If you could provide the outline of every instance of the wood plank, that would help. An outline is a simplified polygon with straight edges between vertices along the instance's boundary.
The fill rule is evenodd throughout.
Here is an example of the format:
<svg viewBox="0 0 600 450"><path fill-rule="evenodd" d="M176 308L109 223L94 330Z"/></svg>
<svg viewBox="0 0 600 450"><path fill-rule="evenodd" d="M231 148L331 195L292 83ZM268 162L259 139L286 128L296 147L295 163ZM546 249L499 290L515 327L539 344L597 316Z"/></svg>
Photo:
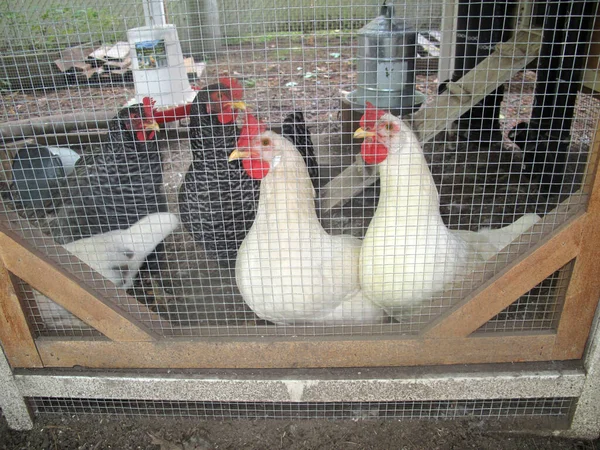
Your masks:
<svg viewBox="0 0 600 450"><path fill-rule="evenodd" d="M170 322L152 311L122 290L116 287L82 261L54 242L52 238L44 235L39 229L32 227L30 223L13 212L6 209L6 205L0 202L0 232L6 234L30 252L61 270L66 276L74 279L97 298L108 304L117 305L128 311L135 310L137 319L129 318L132 322L140 321L140 328L144 327L141 323L153 322L161 331L168 331L171 327ZM70 271L63 270L65 265L69 267Z"/></svg>
<svg viewBox="0 0 600 450"><path fill-rule="evenodd" d="M96 111L83 112L42 117L9 122L0 125L0 139L2 142L11 141L53 133L66 133L70 131L92 128L107 128L110 120L116 116L116 110L100 110Z"/></svg>
<svg viewBox="0 0 600 450"><path fill-rule="evenodd" d="M109 50L111 49L111 45L103 45L98 48L89 54L88 57L91 60L99 60L102 62L106 59L106 55Z"/></svg>
<svg viewBox="0 0 600 450"><path fill-rule="evenodd" d="M0 252L8 269L17 276L42 293L109 338L115 340L149 340L159 337L137 321L117 305L96 297L84 287L80 285L80 281L70 276L50 262L33 253L5 234L0 232Z"/></svg>
<svg viewBox="0 0 600 450"><path fill-rule="evenodd" d="M66 133L46 134L35 137L35 142L41 145L58 146L64 145L67 146L80 146L89 144L93 144L106 141L108 135L108 131L77 131L79 132ZM78 148L71 148L75 151L78 151Z"/></svg>
<svg viewBox="0 0 600 450"><path fill-rule="evenodd" d="M146 340L158 338L159 335L148 329L142 322L153 322L162 329L170 328L168 322L131 297L124 290L119 289L76 257L14 213L6 210L6 205L0 203L0 255L3 255L8 269L38 290L102 333L115 340L141 339ZM126 311L136 310L138 319ZM66 264L74 274L63 269Z"/></svg>
<svg viewBox="0 0 600 450"><path fill-rule="evenodd" d="M162 368L168 369L199 368L311 368L404 366L537 361L550 360L555 334L545 333L532 335L492 336L488 335L468 338L430 339L392 339L382 336L357 337L345 339L320 336L314 338L275 340L271 338L167 339L156 342L120 342L81 340L60 340L49 338L39 338L37 343L44 365L48 367L68 367L77 366L108 369L133 368L137 369Z"/></svg>
<svg viewBox="0 0 600 450"><path fill-rule="evenodd" d="M430 338L457 337L467 337L496 315L549 276L575 258L578 254L582 228L585 221L585 215L581 215L555 232L551 238L540 243L517 263L512 265L501 272L490 282L457 304L445 315L430 325L423 335Z"/></svg>
<svg viewBox="0 0 600 450"><path fill-rule="evenodd" d="M54 62L60 71L65 72L72 68L84 71L91 67L87 61L87 56L93 48L86 44L67 48L60 52L60 57L54 61Z"/></svg>
<svg viewBox="0 0 600 450"><path fill-rule="evenodd" d="M414 130L422 143L426 143L442 131L486 96L510 79L519 71L539 55L541 44L541 30L520 30L510 40L497 45L493 53L456 82L448 83L447 91L435 97L435 101L422 108L413 115L412 124ZM330 209L349 200L348 194L354 195L375 182L376 176L357 176L365 171L358 166L363 161L353 163L321 189L321 198L326 199L323 208ZM350 181L339 179L348 177Z"/></svg>
<svg viewBox="0 0 600 450"><path fill-rule="evenodd" d="M326 186L319 199L321 209L325 211L333 209L336 205L340 204L340 199L344 199L348 200L361 193L365 187L373 184L377 178L377 166L373 165L366 165L360 155L357 155L354 163L347 168L339 175L330 181Z"/></svg>
<svg viewBox="0 0 600 450"><path fill-rule="evenodd" d="M458 81L448 83L446 92L437 96L434 102L428 104L413 115L412 122L413 128L423 143L430 140L488 95L511 78L539 55L542 35L541 30L519 30L512 38L505 42L497 44L493 53L465 75Z"/></svg>
<svg viewBox="0 0 600 450"><path fill-rule="evenodd" d="M130 46L129 42L125 41L120 41L106 51L105 58L115 60L123 60L129 57L130 53Z"/></svg>
<svg viewBox="0 0 600 450"><path fill-rule="evenodd" d="M0 260L0 343L12 367L38 368L43 366L41 359L37 351L31 329L28 323L14 285L9 272Z"/></svg>
<svg viewBox="0 0 600 450"><path fill-rule="evenodd" d="M580 253L575 262L557 331L557 344L554 354L557 359L564 358L579 358L583 355L600 295L600 229L600 166L599 162L600 142L600 121L596 129L593 150L588 167L588 184L591 188L585 222L582 234L582 240L586 243L582 247Z"/></svg>

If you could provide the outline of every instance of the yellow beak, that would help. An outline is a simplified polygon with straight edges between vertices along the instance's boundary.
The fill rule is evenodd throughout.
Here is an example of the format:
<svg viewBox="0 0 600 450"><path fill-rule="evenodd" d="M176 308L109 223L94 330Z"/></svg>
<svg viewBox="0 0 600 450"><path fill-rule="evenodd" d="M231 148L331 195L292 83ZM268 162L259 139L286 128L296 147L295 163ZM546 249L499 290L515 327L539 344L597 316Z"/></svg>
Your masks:
<svg viewBox="0 0 600 450"><path fill-rule="evenodd" d="M150 121L152 122L148 122L144 123L144 128L145 130L149 130L160 131L160 127L159 124L155 121Z"/></svg>
<svg viewBox="0 0 600 450"><path fill-rule="evenodd" d="M251 152L249 151L245 151L237 149L236 149L232 151L233 152L229 155L228 162L231 162L237 160L247 158L251 156Z"/></svg>
<svg viewBox="0 0 600 450"><path fill-rule="evenodd" d="M358 128L353 135L354 139L363 139L369 137L375 137L376 133L375 132L367 131L362 128Z"/></svg>
<svg viewBox="0 0 600 450"><path fill-rule="evenodd" d="M246 103L242 101L237 101L235 102L231 102L231 106L234 110L241 111L246 111L247 107Z"/></svg>

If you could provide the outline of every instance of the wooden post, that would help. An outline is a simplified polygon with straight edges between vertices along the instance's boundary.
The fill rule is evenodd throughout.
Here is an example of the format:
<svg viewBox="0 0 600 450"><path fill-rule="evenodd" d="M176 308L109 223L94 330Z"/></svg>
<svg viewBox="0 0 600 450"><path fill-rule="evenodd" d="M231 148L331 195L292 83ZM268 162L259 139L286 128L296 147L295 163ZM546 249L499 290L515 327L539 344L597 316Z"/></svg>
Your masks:
<svg viewBox="0 0 600 450"><path fill-rule="evenodd" d="M38 368L43 366L35 345L33 335L23 310L22 305L14 285L14 280L2 261L0 261L0 342L12 367Z"/></svg>
<svg viewBox="0 0 600 450"><path fill-rule="evenodd" d="M600 149L600 121L596 129L596 133L586 177L586 191L591 185L591 189L582 236L585 245L582 245L574 266L573 271L566 295L565 302L557 330L557 339L554 353L555 359L581 358L583 353L600 295L600 283L597 278L600 271L600 177L597 172L600 168L598 153Z"/></svg>

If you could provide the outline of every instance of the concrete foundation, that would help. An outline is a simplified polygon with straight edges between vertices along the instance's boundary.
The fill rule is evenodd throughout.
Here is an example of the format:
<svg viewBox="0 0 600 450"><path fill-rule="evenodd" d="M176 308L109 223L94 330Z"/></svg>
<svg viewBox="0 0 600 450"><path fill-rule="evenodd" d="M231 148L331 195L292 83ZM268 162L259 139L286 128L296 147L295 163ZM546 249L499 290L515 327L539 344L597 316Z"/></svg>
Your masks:
<svg viewBox="0 0 600 450"><path fill-rule="evenodd" d="M32 429L33 422L24 397L103 398L131 400L279 402L368 402L458 400L571 397L578 398L570 429L557 432L565 436L592 439L600 435L600 335L597 318L590 340L585 360L578 362L446 367L304 370L276 370L196 371L192 376L188 373L143 373L122 372L106 374L74 370L12 371L3 353L0 353L0 407L10 427L19 430Z"/></svg>
<svg viewBox="0 0 600 450"><path fill-rule="evenodd" d="M27 430L33 428L33 422L22 394L15 382L12 371L3 351L0 346L0 408L10 427L17 430Z"/></svg>

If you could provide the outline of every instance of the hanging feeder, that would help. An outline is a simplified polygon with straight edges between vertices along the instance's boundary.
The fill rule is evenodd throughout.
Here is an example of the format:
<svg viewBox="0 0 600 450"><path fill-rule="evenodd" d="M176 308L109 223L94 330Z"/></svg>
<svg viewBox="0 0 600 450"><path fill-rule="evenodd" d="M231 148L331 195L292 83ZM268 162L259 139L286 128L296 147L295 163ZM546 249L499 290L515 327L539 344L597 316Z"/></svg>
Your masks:
<svg viewBox="0 0 600 450"><path fill-rule="evenodd" d="M417 34L405 21L394 17L394 6L384 4L380 9L380 15L358 31L358 88L347 96L354 109L364 109L366 102L370 102L379 108L393 111L401 115L413 112L424 100L425 96L415 90L415 66Z"/></svg>

